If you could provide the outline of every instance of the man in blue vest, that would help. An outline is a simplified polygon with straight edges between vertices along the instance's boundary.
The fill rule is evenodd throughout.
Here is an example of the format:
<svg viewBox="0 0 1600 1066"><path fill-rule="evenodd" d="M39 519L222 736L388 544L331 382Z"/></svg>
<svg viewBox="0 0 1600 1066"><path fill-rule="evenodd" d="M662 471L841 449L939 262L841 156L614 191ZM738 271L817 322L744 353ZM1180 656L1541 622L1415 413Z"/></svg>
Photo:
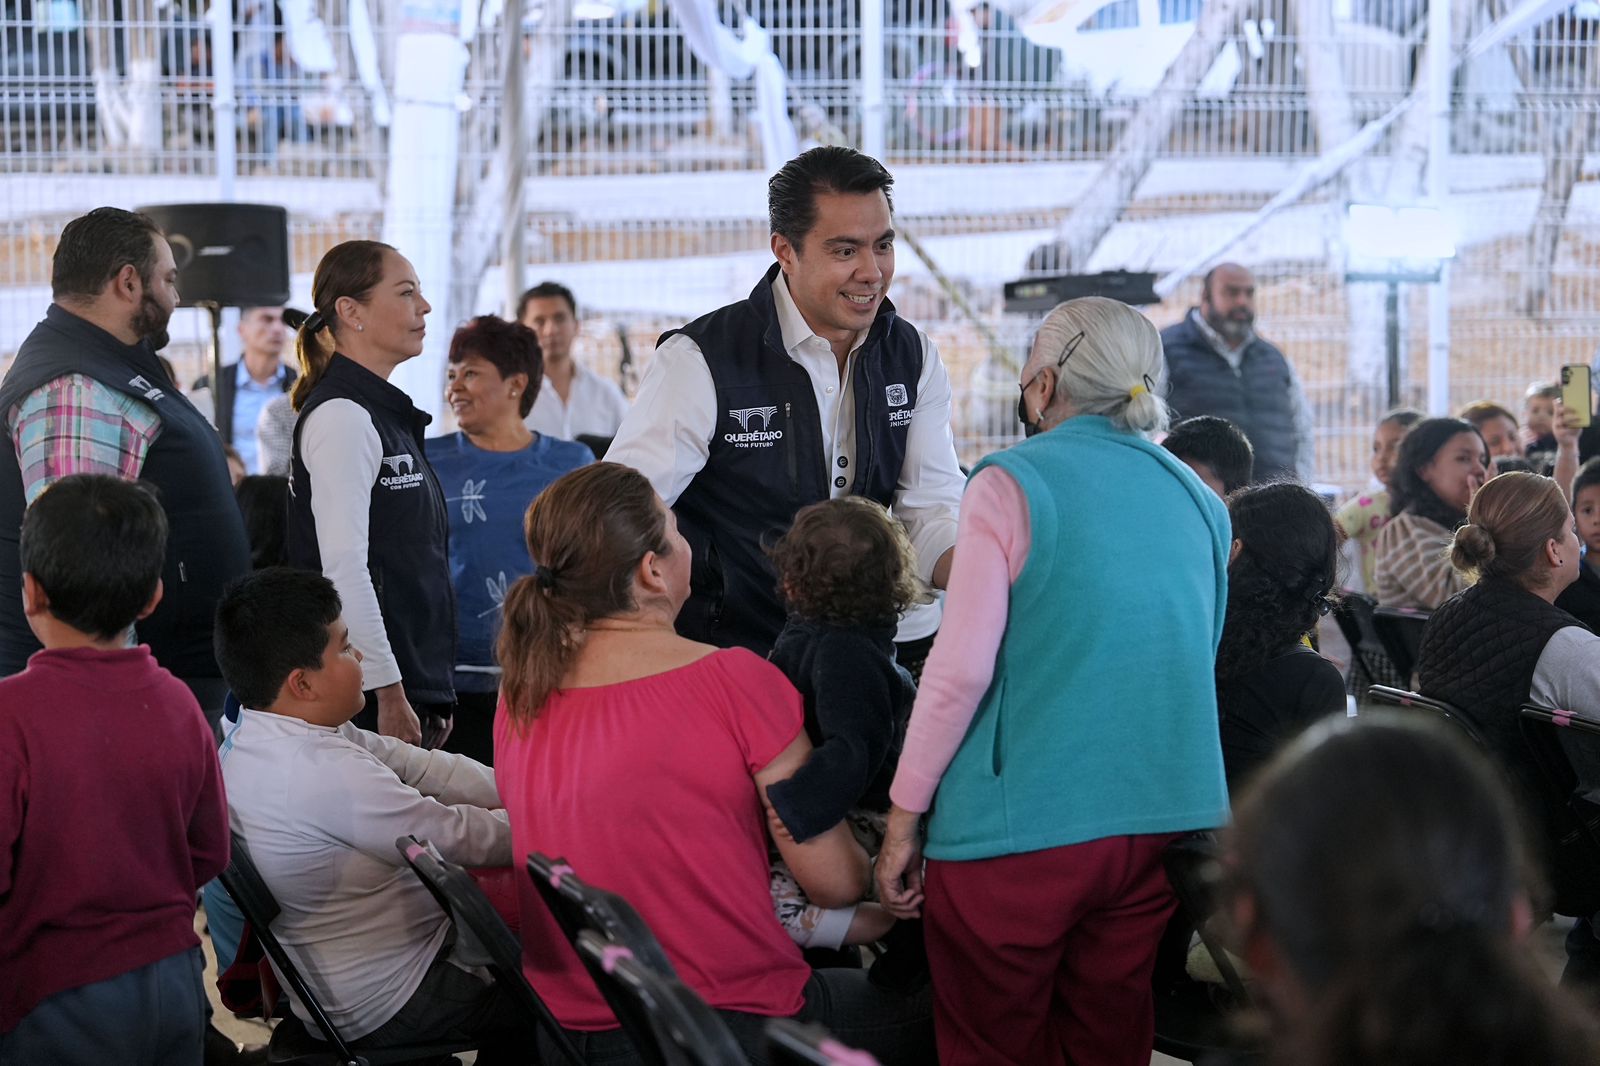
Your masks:
<svg viewBox="0 0 1600 1066"><path fill-rule="evenodd" d="M1176 420L1204 414L1228 419L1243 431L1254 451L1253 482L1287 478L1309 483L1315 469L1311 411L1298 377L1280 350L1255 334L1255 279L1245 267L1227 262L1212 269L1204 278L1200 307L1191 309L1183 321L1161 332L1170 382L1168 400Z"/></svg>
<svg viewBox="0 0 1600 1066"><path fill-rule="evenodd" d="M214 388L209 375L199 376L189 391L191 403L208 415L225 443L234 445L249 475L266 472L259 451L258 428L264 408L274 398L289 392L299 373L281 358L292 334L282 306L254 306L241 309L238 330L242 346L241 359L224 367Z"/></svg>
<svg viewBox="0 0 1600 1066"><path fill-rule="evenodd" d="M942 588L947 578L963 481L952 442L950 381L934 345L885 299L895 267L890 175L877 161L848 148L821 146L790 161L769 182L769 218L775 262L747 297L664 335L606 459L639 468L670 506L694 552L691 598L679 616L679 630L694 639L766 653L785 620L774 573L763 549L787 529L800 507L831 497L861 494L889 507L907 526L923 577ZM901 639L928 635L902 629Z"/></svg>
<svg viewBox="0 0 1600 1066"><path fill-rule="evenodd" d="M39 646L28 627L20 595L19 531L26 506L53 481L71 474L94 473L144 481L155 488L170 525L161 602L153 613L136 624L137 639L149 645L158 662L191 687L215 726L226 691L212 652L212 617L224 584L250 570L250 554L219 436L167 377L155 354L166 342L168 320L178 301L176 268L169 244L149 217L107 206L73 220L62 231L52 263L53 304L22 345L0 388L0 415L5 421L6 446L0 446L0 675L16 674Z"/></svg>

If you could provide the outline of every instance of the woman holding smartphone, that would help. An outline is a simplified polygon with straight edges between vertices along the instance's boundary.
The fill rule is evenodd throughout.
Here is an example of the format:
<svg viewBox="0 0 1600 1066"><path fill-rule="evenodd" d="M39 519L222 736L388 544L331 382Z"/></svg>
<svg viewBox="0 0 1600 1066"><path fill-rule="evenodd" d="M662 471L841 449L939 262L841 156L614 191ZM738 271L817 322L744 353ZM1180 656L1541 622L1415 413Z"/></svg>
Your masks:
<svg viewBox="0 0 1600 1066"><path fill-rule="evenodd" d="M315 309L298 331L297 346L302 372L291 396L298 413L292 452L287 551L291 564L321 570L337 587L352 642L362 653L367 706L354 720L359 727L434 747L448 734L455 701L453 682L456 636L456 601L448 564L448 528L444 495L425 455L423 432L431 419L388 379L396 366L422 352L428 305L412 265L392 247L375 241L349 241L333 247L319 263L312 283Z"/></svg>

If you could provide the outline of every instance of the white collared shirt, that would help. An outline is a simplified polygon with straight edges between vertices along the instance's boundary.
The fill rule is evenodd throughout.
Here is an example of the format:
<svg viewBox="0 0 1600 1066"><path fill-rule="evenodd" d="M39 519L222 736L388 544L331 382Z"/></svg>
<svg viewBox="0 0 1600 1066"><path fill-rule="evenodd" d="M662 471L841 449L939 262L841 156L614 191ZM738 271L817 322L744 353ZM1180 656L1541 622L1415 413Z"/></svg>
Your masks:
<svg viewBox="0 0 1600 1066"><path fill-rule="evenodd" d="M545 377L524 424L535 433L573 441L581 434L611 439L615 435L628 409L627 400L616 384L575 363L575 371L567 400L563 401L550 379Z"/></svg>
<svg viewBox="0 0 1600 1066"><path fill-rule="evenodd" d="M697 343L680 332L658 347L606 459L639 469L670 506L706 464L717 423L716 394L713 378ZM937 560L955 544L960 499L966 483L955 452L951 422L951 384L935 345L918 329L924 354L904 459L890 509L906 525L923 578L930 578ZM805 370L813 383L834 498L850 494L855 462L853 371L858 349L867 334L857 335L842 376L830 343L815 334L794 303L781 271L771 284L782 340L789 357ZM897 639L908 640L927 635L937 626L937 614L930 608L909 612Z"/></svg>

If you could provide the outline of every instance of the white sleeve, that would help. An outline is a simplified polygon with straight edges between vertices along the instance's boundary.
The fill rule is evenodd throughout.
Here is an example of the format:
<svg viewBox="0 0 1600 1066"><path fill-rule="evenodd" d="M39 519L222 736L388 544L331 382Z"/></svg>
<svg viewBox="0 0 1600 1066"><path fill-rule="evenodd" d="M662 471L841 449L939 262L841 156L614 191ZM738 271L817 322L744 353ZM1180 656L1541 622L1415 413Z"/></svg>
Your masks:
<svg viewBox="0 0 1600 1066"><path fill-rule="evenodd" d="M629 466L642 472L665 502L671 506L706 463L716 425L716 391L710 371L695 341L678 333L658 347L642 379L633 405L629 408L604 459Z"/></svg>
<svg viewBox="0 0 1600 1066"><path fill-rule="evenodd" d="M334 838L380 861L394 865L401 863L394 841L407 834L432 842L446 860L467 866L510 866L512 849L507 812L490 810L467 803L446 803L426 795L400 779L383 761L360 749L343 748L333 766L330 759L301 765L291 786L299 793L306 809L324 812L319 820Z"/></svg>
<svg viewBox="0 0 1600 1066"><path fill-rule="evenodd" d="M341 736L370 752L386 765L407 785L446 804L466 804L487 809L502 809L492 769L464 755L436 749L427 750L413 744L358 728L347 722L337 730Z"/></svg>
<svg viewBox="0 0 1600 1066"><path fill-rule="evenodd" d="M919 330L923 346L923 369L917 388L917 398L907 438L906 452L891 511L905 524L919 563L921 577L930 578L940 557L956 543L960 502L966 483L956 455L952 429L952 389L948 373L934 343Z"/></svg>
<svg viewBox="0 0 1600 1066"><path fill-rule="evenodd" d="M333 399L319 406L307 417L300 431L300 454L309 476L312 493L311 508L323 572L338 591L352 643L363 655L363 686L367 691L400 682L401 674L388 640L368 566L370 499L382 458L381 441L367 411L350 399Z"/></svg>
<svg viewBox="0 0 1600 1066"><path fill-rule="evenodd" d="M1529 702L1545 708L1572 711L1585 717L1600 720L1600 638L1583 627L1574 625L1559 630L1547 643L1538 661L1530 689ZM1591 802L1600 802L1600 738L1563 729L1558 735L1579 781L1579 788Z"/></svg>

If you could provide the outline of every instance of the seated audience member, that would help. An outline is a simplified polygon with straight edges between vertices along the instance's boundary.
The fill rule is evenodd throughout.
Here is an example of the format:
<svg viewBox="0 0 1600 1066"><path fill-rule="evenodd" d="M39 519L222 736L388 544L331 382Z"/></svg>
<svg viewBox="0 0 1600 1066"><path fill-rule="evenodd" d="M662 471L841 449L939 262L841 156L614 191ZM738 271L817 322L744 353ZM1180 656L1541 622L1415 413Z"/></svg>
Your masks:
<svg viewBox="0 0 1600 1066"><path fill-rule="evenodd" d="M771 552L789 617L769 657L802 695L806 731L816 750L793 778L770 785L767 795L785 831L802 843L846 820L870 854L881 845L888 795L916 688L910 677L895 661L894 633L900 613L928 595L916 574L916 558L903 526L880 505L863 497L840 497L804 507ZM780 861L774 868L774 893L785 928L801 946L830 948L877 941L895 921L879 904L865 903L828 912L809 904Z"/></svg>
<svg viewBox="0 0 1600 1066"><path fill-rule="evenodd" d="M1346 710L1345 684L1337 667L1302 642L1327 610L1337 571L1339 536L1326 506L1317 494L1298 484L1278 483L1247 488L1231 496L1228 501L1234 539L1228 571L1228 606L1216 664L1222 755L1231 792L1294 735L1314 721Z"/></svg>
<svg viewBox="0 0 1600 1066"><path fill-rule="evenodd" d="M1520 459L1525 458L1517 418L1507 409L1498 404L1485 400L1480 400L1465 406L1458 417L1474 426L1485 443L1491 462L1502 457Z"/></svg>
<svg viewBox="0 0 1600 1066"><path fill-rule="evenodd" d="M1551 795L1520 732L1518 710L1525 703L1568 710L1600 720L1600 638L1553 602L1578 576L1581 548L1564 495L1553 480L1526 473L1512 473L1493 478L1475 495L1466 524L1456 531L1451 550L1452 563L1477 582L1435 610L1423 633L1417 664L1420 692L1453 704L1504 766L1537 817L1543 808L1564 804L1567 797ZM1584 793L1600 798L1600 748L1581 735L1562 732L1562 741ZM1600 959L1600 950L1586 920L1581 918L1568 942L1570 958Z"/></svg>
<svg viewBox="0 0 1600 1066"><path fill-rule="evenodd" d="M159 601L168 522L147 488L109 476L71 475L47 488L24 514L20 544L24 610L31 629L43 645L21 672L0 682L0 1063L69 1065L102 1063L199 1066L207 1021L201 950L194 929L196 891L223 870L229 856L227 810L211 730L190 690L155 662L147 645L130 644L130 631Z"/></svg>
<svg viewBox="0 0 1600 1066"><path fill-rule="evenodd" d="M1484 482L1489 459L1483 439L1471 424L1456 419L1434 418L1417 423L1403 441L1391 488L1390 521L1381 528L1376 539L1372 595L1381 605L1430 611L1467 585L1468 579L1450 565L1447 555L1453 530L1464 520L1472 496Z"/></svg>
<svg viewBox="0 0 1600 1066"><path fill-rule="evenodd" d="M448 558L459 611L454 684L457 698L454 726L444 747L493 765L493 722L500 672L492 651L508 584L533 570L521 526L528 503L559 475L593 461L593 454L581 444L530 431L523 422L543 381L538 340L529 328L491 316L481 316L456 331L448 355L446 398L460 431L425 440L426 453L446 497L449 526Z"/></svg>
<svg viewBox="0 0 1600 1066"><path fill-rule="evenodd" d="M1424 417L1421 412L1409 409L1398 409L1385 414L1374 431L1370 463L1373 479L1370 486L1349 499L1335 513L1335 521L1347 542L1355 546L1359 559L1360 591L1372 590L1376 536L1390 518L1390 496L1401 443L1411 428Z"/></svg>
<svg viewBox="0 0 1600 1066"><path fill-rule="evenodd" d="M1555 602L1556 606L1571 614L1594 631L1600 634L1600 457L1585 463L1573 481L1571 495L1576 532L1583 546L1577 579L1559 594Z"/></svg>
<svg viewBox="0 0 1600 1066"><path fill-rule="evenodd" d="M537 851L567 858L580 877L626 897L655 932L682 979L723 1016L753 1061L762 1061L763 1027L767 1017L797 1017L825 1025L846 1045L863 1048L887 1064L933 1062L929 996L907 996L873 986L864 970L811 970L776 918L770 893L765 789L796 774L811 752L801 698L775 666L742 648L720 649L678 637L673 621L689 593L690 550L672 514L637 470L603 461L565 475L532 502L526 521L528 551L541 565L510 588L498 650L502 669L502 703L495 722L496 776L511 816L515 854ZM526 974L589 1062L636 1062L629 1041L531 885L519 881ZM868 857L841 823L800 844L780 833L775 845L803 890L820 907L845 907L864 896L869 875Z"/></svg>
<svg viewBox="0 0 1600 1066"><path fill-rule="evenodd" d="M1559 384L1544 382L1534 382L1528 387L1524 400L1519 441L1523 446L1525 456L1539 466L1536 472L1548 474L1552 468L1558 443L1554 432L1561 391Z"/></svg>
<svg viewBox="0 0 1600 1066"><path fill-rule="evenodd" d="M1230 850L1234 921L1264 1004L1272 1066L1435 1066L1439 1064L1578 1066L1600 1061L1595 1022L1548 985L1524 943L1532 922L1521 821L1500 779L1477 753L1447 727L1419 717L1379 716L1325 721L1292 745L1259 776L1236 807Z"/></svg>
<svg viewBox="0 0 1600 1066"><path fill-rule="evenodd" d="M1224 498L1235 490L1249 484L1254 458L1250 442L1239 428L1225 418L1203 415L1189 418L1177 423L1162 441L1162 446L1190 467L1213 492Z"/></svg>
<svg viewBox="0 0 1600 1066"><path fill-rule="evenodd" d="M543 435L569 440L584 436L609 440L615 436L629 405L618 385L580 365L573 356L573 346L581 327L572 290L556 282L546 281L526 291L518 302L517 321L535 332L543 355L542 384L536 381L531 410L525 417L527 428Z"/></svg>
<svg viewBox="0 0 1600 1066"><path fill-rule="evenodd" d="M221 751L232 829L240 836L282 910L273 931L322 992L323 1003L342 1036L360 1047L475 1039L485 1040L478 1062L527 1061L499 1045L525 1038L510 997L457 960L451 922L394 847L396 839L409 833L432 843L446 860L468 866L507 866L511 860L507 819L499 805L491 771L463 756L416 747L348 724L363 705L361 655L350 643L337 594L329 580L312 571L272 567L239 580L217 608L216 643L219 664L243 708ZM292 1002L296 1015L311 1025L303 1004Z"/></svg>
<svg viewBox="0 0 1600 1066"><path fill-rule="evenodd" d="M271 475L248 475L237 485L235 492L244 521L251 552L252 570L286 564L286 538L288 478Z"/></svg>

